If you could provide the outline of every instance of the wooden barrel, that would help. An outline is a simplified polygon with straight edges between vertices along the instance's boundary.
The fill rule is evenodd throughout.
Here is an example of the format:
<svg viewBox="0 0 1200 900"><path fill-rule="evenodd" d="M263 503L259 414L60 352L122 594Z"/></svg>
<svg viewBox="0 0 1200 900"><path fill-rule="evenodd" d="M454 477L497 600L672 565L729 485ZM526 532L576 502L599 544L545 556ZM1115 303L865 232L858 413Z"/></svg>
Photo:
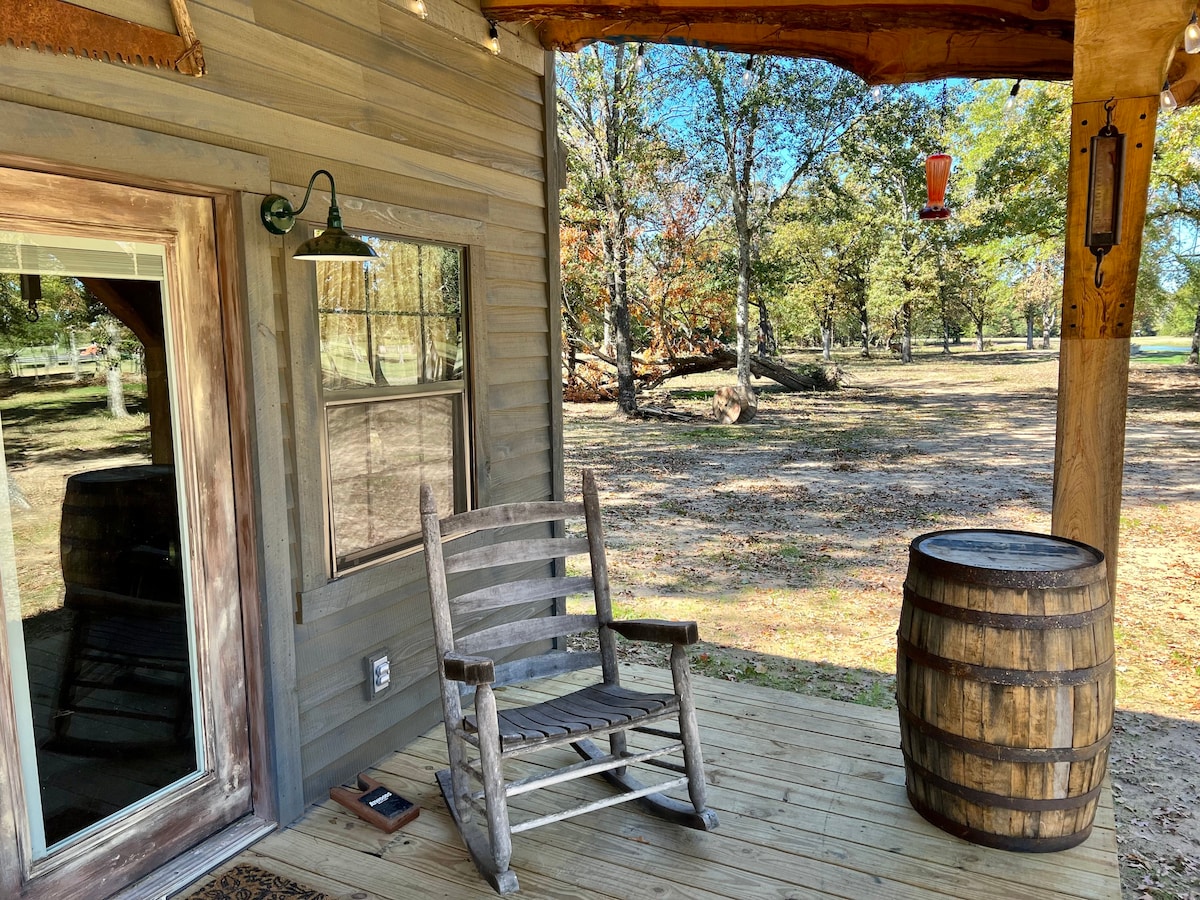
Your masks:
<svg viewBox="0 0 1200 900"><path fill-rule="evenodd" d="M1089 836L1105 771L1113 719L1114 681L1112 612L1103 553L1082 543L1044 535L1002 530L955 530L926 534L912 541L898 638L897 695L908 796L913 807L932 823L953 834L983 845L1021 851L1054 851L1078 845Z"/></svg>
<svg viewBox="0 0 1200 900"><path fill-rule="evenodd" d="M157 599L177 599L179 587L178 564L171 556L179 551L179 529L174 467L163 465L142 465L103 469L76 474L67 480L60 529L60 560L65 584Z"/></svg>

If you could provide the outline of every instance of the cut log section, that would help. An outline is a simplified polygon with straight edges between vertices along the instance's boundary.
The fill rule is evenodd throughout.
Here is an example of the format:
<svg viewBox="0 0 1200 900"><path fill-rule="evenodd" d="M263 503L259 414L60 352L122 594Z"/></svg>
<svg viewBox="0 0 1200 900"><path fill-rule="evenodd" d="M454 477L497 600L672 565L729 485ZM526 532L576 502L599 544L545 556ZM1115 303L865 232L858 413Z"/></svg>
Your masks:
<svg viewBox="0 0 1200 900"><path fill-rule="evenodd" d="M749 389L744 389L740 386L725 386L716 390L713 399L713 410L714 418L721 424L743 424L752 420L757 412L757 399L753 391Z"/></svg>

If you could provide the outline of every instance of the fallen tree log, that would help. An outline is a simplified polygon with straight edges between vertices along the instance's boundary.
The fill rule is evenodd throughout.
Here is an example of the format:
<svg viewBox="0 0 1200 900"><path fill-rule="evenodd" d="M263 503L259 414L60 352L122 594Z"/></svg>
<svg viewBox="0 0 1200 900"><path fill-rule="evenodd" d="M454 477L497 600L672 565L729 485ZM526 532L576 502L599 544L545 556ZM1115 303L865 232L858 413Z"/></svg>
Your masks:
<svg viewBox="0 0 1200 900"><path fill-rule="evenodd" d="M641 391L657 388L670 379L708 372L735 369L737 364L736 351L716 343L705 353L659 359L634 358L636 388ZM615 400L617 386L614 359L592 349L587 360L579 360L564 381L564 399L577 402ZM798 370L762 355L752 355L750 363L751 375L772 380L793 391L832 390L838 387L837 375L816 364Z"/></svg>

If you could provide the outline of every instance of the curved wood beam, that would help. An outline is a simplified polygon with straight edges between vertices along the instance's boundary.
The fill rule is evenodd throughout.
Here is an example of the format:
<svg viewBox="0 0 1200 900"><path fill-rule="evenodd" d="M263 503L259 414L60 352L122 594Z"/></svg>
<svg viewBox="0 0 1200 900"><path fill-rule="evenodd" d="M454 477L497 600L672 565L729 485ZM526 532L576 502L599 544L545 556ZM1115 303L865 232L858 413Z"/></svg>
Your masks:
<svg viewBox="0 0 1200 900"><path fill-rule="evenodd" d="M944 0L882 0L855 3L844 0L806 0L802 2L751 0L656 0L634 4L624 0L482 0L483 15L497 20L533 22L545 48L572 52L597 41L634 41L701 46L730 51L821 58L852 71L870 83L898 83L952 77L1013 77L1065 79L1071 78L1076 5L1074 0L1005 0L989 4Z"/></svg>

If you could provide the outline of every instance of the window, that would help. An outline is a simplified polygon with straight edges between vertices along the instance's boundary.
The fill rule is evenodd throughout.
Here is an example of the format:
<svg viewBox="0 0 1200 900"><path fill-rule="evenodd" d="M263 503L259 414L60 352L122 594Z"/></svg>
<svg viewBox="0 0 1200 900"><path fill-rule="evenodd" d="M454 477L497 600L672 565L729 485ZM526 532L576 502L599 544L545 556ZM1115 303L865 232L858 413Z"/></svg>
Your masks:
<svg viewBox="0 0 1200 900"><path fill-rule="evenodd" d="M334 574L386 557L419 542L419 488L423 481L434 486L440 509L463 511L469 504L468 416L464 366L465 248L361 235L380 257L365 264L317 263L321 366L325 414L329 524Z"/></svg>

